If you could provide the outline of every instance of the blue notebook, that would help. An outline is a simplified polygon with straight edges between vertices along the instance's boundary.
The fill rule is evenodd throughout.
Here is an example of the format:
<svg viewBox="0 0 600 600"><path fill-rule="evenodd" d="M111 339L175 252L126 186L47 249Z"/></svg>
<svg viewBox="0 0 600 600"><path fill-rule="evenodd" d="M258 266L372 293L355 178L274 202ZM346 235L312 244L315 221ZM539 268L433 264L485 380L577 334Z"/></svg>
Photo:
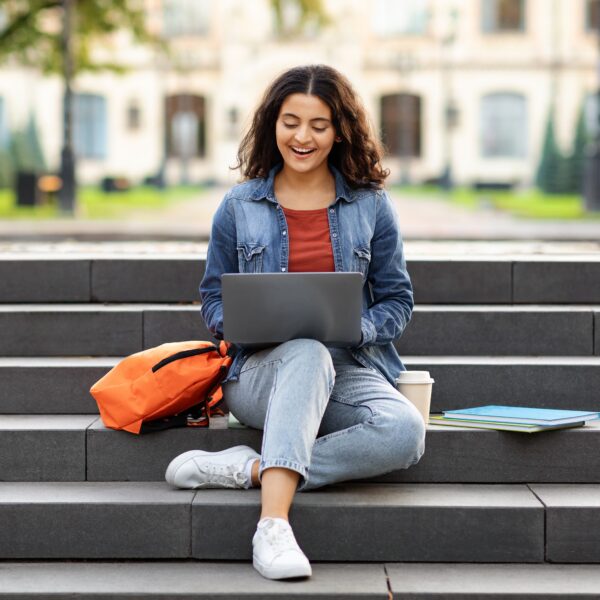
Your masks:
<svg viewBox="0 0 600 600"><path fill-rule="evenodd" d="M585 422L582 421L564 424L541 425L526 423L520 423L516 422L512 423L492 421L467 420L452 418L447 418L442 415L431 414L429 417L429 423L433 425L456 427L486 429L491 430L506 431L530 433L571 428L584 426Z"/></svg>
<svg viewBox="0 0 600 600"><path fill-rule="evenodd" d="M445 418L479 421L493 421L509 423L526 423L540 425L555 425L592 420L600 418L600 413L596 412L518 407L495 405L489 405L472 408L444 411Z"/></svg>

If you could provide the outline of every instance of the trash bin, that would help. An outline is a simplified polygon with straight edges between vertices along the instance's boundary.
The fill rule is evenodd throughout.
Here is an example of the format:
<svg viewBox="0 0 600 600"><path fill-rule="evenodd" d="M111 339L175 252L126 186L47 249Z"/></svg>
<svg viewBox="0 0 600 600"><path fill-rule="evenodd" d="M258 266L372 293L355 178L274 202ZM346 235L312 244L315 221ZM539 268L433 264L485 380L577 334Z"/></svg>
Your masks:
<svg viewBox="0 0 600 600"><path fill-rule="evenodd" d="M38 177L36 173L28 172L17 172L15 181L16 185L16 204L19 206L36 206L39 202L39 192L37 182Z"/></svg>
<svg viewBox="0 0 600 600"><path fill-rule="evenodd" d="M120 192L128 191L131 187L131 182L125 177L110 177L106 176L101 181L101 190L107 193Z"/></svg>

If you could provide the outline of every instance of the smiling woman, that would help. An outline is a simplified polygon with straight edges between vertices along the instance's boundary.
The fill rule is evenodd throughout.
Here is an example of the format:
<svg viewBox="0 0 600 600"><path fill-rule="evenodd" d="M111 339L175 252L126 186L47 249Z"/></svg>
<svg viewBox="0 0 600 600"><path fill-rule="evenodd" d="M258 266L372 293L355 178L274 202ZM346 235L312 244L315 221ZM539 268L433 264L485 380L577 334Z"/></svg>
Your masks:
<svg viewBox="0 0 600 600"><path fill-rule="evenodd" d="M243 424L264 430L261 454L249 447L238 446L215 453L198 450L174 458L166 477L173 486L187 488L220 487L262 487L261 514L253 540L253 565L265 578L277 579L311 575L310 562L296 542L287 516L295 493L346 480L370 477L417 463L424 450L425 423L416 409L394 386L394 379L405 369L392 341L404 331L412 312L413 298L395 209L382 184L389 173L381 168L382 149L357 95L348 80L335 69L319 64L288 69L270 85L237 152L244 180L229 191L214 216L204 276L200 285L202 315L213 336L223 338L222 275L241 272L245 278L257 273L320 272L359 272L363 285L353 300L362 306L362 315L355 321L361 340L342 348L322 340L297 337L262 349L234 346L235 357L222 388L229 411ZM293 307L287 306L290 323L296 316ZM275 324L282 318L266 313ZM285 310L283 298L275 296Z"/></svg>

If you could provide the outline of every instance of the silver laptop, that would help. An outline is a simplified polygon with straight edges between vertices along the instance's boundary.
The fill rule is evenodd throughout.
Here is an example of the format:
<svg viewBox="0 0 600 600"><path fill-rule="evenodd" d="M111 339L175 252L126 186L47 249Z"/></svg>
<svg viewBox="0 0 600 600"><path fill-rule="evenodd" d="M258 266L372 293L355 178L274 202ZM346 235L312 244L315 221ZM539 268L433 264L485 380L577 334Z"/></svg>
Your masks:
<svg viewBox="0 0 600 600"><path fill-rule="evenodd" d="M225 340L249 347L263 347L298 338L316 339L328 345L341 347L357 345L361 337L362 291L363 282L361 273L330 272L318 273L289 273L230 273L222 275L223 323Z"/></svg>

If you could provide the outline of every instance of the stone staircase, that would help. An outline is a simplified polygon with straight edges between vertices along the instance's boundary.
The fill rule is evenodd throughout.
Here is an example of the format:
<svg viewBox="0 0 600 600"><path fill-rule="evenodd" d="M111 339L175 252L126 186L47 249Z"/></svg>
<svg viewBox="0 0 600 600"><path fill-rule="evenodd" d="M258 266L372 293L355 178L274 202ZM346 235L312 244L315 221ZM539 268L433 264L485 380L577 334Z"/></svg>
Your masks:
<svg viewBox="0 0 600 600"><path fill-rule="evenodd" d="M168 341L209 338L199 314L197 286L205 267L201 255L164 254L157 257L98 254L56 257L49 256L5 256L0 259L0 599L32 598L139 599L261 598L544 599L600 598L600 425L529 435L516 433L428 426L426 454L416 467L365 481L347 483L296 496L291 518L297 538L314 565L314 577L305 581L272 582L264 579L251 568L251 539L259 513L260 491L200 490L171 490L162 477L170 459L192 448L215 450L246 443L260 450L261 432L249 429L180 429L139 436L104 428L88 389L123 356ZM435 379L432 411L490 403L600 410L600 257L486 257L408 260L417 303L412 322L397 346L409 369L428 369Z"/></svg>

